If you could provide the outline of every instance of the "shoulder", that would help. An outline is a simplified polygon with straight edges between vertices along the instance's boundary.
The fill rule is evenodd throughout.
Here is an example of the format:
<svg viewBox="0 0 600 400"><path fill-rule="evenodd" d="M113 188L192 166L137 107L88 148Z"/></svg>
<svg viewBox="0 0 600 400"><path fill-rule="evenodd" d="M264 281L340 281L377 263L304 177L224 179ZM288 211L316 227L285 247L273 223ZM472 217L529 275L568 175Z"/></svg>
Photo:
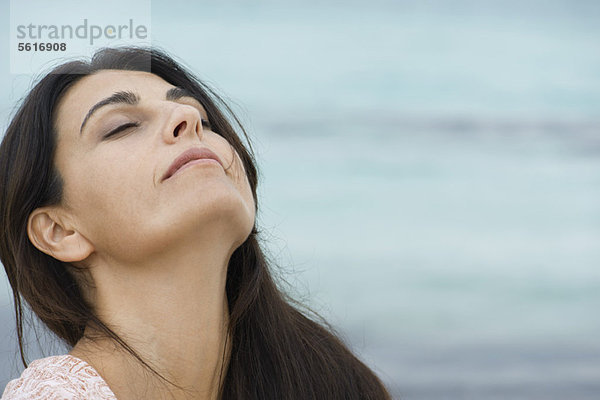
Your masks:
<svg viewBox="0 0 600 400"><path fill-rule="evenodd" d="M116 398L106 383L93 367L84 361L70 355L63 355L49 357L33 361L23 372L20 377L9 382L6 387L1 400L16 400L25 399L34 400L38 399L99 400L116 400Z"/></svg>

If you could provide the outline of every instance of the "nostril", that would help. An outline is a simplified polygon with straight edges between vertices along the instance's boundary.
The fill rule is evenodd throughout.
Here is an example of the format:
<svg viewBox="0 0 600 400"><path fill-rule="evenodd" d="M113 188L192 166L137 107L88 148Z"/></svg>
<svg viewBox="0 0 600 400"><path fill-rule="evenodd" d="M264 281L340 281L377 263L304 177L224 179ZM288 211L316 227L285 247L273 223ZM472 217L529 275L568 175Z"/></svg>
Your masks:
<svg viewBox="0 0 600 400"><path fill-rule="evenodd" d="M186 121L182 121L181 123L176 126L173 132L173 133L176 138L179 134L179 132L185 130L187 124Z"/></svg>

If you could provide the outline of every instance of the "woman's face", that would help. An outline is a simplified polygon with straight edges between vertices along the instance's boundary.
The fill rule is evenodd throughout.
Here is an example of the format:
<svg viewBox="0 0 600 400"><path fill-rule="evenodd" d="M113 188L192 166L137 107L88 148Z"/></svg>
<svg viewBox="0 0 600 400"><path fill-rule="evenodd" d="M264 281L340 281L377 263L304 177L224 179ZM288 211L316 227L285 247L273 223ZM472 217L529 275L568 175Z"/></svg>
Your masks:
<svg viewBox="0 0 600 400"><path fill-rule="evenodd" d="M254 199L240 157L226 140L203 123L209 119L202 105L191 97L169 90L175 87L154 74L136 71L104 70L80 79L65 94L58 105L55 123L58 135L55 164L64 182L62 206L78 231L93 244L97 254L116 261L143 263L145 258L184 246L197 246L201 243L217 243L237 248L248 236L254 223L255 213ZM207 148L217 155L224 165L207 161L189 164L167 179L163 179L175 160L187 150ZM113 95L113 102L102 102ZM124 128L114 133L119 126Z"/></svg>

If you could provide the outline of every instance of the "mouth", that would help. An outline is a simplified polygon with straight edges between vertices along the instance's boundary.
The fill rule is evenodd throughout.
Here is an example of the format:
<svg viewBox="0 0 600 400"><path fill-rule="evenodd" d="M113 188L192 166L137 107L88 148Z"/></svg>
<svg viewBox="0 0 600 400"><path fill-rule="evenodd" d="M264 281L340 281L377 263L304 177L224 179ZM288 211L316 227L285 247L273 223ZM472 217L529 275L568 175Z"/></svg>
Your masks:
<svg viewBox="0 0 600 400"><path fill-rule="evenodd" d="M192 148L187 150L175 159L166 172L163 176L161 181L164 181L172 176L178 171L186 166L198 163L198 160L213 160L219 163L222 168L223 164L217 155L213 152L207 148Z"/></svg>

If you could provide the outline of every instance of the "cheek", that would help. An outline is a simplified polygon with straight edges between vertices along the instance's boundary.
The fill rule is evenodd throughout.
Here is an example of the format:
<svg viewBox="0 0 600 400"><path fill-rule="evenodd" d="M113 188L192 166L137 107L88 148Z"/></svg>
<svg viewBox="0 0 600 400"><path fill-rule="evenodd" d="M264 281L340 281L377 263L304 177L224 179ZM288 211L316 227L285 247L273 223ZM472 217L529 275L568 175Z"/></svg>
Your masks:
<svg viewBox="0 0 600 400"><path fill-rule="evenodd" d="M244 167L243 163L236 151L235 154L235 168L236 174L235 179L239 189L241 193L245 196L247 201L252 204L252 209L254 209L254 199L252 189L249 182L246 171Z"/></svg>
<svg viewBox="0 0 600 400"><path fill-rule="evenodd" d="M242 161L237 152L232 149L230 152L230 161L233 157L233 163L228 173L235 184L237 190L242 197L249 216L254 224L255 212L255 203L252 190Z"/></svg>
<svg viewBox="0 0 600 400"><path fill-rule="evenodd" d="M138 164L133 164L112 162L108 164L93 163L87 164L79 172L72 174L69 184L65 184L65 199L68 200L77 222L77 228L94 246L99 253L108 254L122 260L139 258L139 255L148 252L147 243L143 240L149 233L150 226L153 222L149 216L157 215L155 194L151 175L147 173L143 174L143 168Z"/></svg>
<svg viewBox="0 0 600 400"><path fill-rule="evenodd" d="M225 167L229 167L226 172L233 181L240 192L251 191L242 160L236 150L223 138L219 136L217 144L220 151L219 155L222 155Z"/></svg>
<svg viewBox="0 0 600 400"><path fill-rule="evenodd" d="M73 208L80 220L97 230L99 225L106 226L110 229L121 223L125 223L135 216L144 200L152 191L143 190L144 186L152 185L152 177L145 173L142 162L130 163L127 158L107 157L103 159L89 159L75 168L71 168L65 180L65 199Z"/></svg>

